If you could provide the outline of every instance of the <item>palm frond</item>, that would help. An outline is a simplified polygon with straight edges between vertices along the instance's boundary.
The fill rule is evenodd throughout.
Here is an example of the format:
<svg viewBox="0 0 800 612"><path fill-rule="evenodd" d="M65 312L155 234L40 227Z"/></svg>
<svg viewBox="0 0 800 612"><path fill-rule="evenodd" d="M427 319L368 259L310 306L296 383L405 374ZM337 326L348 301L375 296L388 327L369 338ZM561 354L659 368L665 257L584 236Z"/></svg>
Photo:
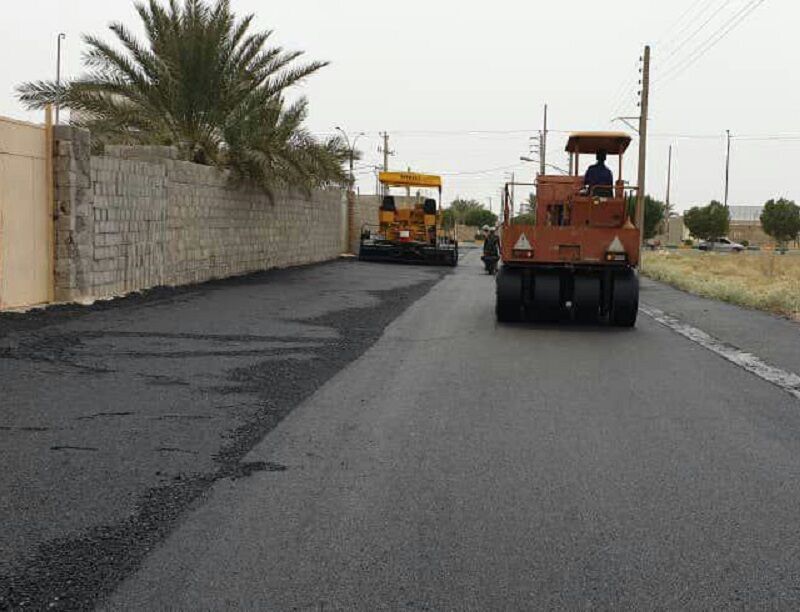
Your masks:
<svg viewBox="0 0 800 612"><path fill-rule="evenodd" d="M238 19L232 11L230 0L140 0L134 4L146 37L139 39L122 23L113 23L108 27L118 43L112 45L96 36L84 36L86 74L62 86L48 80L25 83L16 88L19 99L31 109L57 102L80 113L76 121L92 130L96 143L167 144L178 146L185 158L230 169L235 180L260 187L266 194L274 194L276 189L295 188L305 190L346 181L343 165L349 153L340 138L318 141L303 128L309 105L304 98L288 105L283 94L329 64L319 61L301 62L304 52L287 50L270 42L273 30L253 31L253 14Z"/></svg>

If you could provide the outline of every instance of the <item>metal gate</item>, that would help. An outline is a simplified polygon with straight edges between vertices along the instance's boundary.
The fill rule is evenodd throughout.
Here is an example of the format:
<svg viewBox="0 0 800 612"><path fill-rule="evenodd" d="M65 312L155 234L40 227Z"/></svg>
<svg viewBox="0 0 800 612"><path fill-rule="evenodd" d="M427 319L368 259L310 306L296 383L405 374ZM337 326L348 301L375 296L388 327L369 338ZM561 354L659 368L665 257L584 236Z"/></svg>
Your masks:
<svg viewBox="0 0 800 612"><path fill-rule="evenodd" d="M52 164L51 157L51 129L0 117L0 309L23 308L51 301L53 286Z"/></svg>

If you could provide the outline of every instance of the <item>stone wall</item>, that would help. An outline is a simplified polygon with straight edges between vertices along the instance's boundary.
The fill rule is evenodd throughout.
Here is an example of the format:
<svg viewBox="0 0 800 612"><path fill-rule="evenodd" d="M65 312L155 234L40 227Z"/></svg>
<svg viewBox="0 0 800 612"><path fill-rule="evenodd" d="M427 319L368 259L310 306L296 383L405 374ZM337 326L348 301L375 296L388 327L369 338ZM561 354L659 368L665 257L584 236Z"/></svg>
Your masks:
<svg viewBox="0 0 800 612"><path fill-rule="evenodd" d="M226 174L213 168L176 160L175 150L163 147L110 147L102 158L90 156L89 132L64 126L57 128L55 170L57 210L56 233L56 300L73 301L113 296L162 285L182 285L274 268L313 263L337 258L345 248L346 206L343 192L336 190L315 192L311 197L277 193L274 202L257 189L233 188Z"/></svg>

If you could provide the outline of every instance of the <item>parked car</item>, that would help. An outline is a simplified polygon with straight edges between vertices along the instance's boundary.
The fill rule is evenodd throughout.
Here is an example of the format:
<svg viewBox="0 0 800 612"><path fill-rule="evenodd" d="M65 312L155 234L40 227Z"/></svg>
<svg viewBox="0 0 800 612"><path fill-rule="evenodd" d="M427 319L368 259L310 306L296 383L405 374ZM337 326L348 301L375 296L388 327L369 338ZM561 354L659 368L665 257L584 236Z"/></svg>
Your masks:
<svg viewBox="0 0 800 612"><path fill-rule="evenodd" d="M738 253L746 250L746 246L732 241L727 238L720 238L714 240L701 242L698 248L703 251L733 252Z"/></svg>

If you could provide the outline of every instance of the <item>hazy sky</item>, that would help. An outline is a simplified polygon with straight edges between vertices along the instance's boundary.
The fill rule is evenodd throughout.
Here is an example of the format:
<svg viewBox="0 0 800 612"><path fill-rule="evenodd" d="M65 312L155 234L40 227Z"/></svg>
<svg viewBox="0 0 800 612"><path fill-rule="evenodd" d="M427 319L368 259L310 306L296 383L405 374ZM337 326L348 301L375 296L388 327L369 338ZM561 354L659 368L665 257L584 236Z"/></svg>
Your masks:
<svg viewBox="0 0 800 612"><path fill-rule="evenodd" d="M310 130L328 134L337 124L351 132L368 132L358 144L366 156L359 165L361 189L374 190L374 178L366 166L380 162L378 133L386 129L392 136L392 167L445 174L448 199L458 194L487 201L493 195L495 211L505 172L516 171L518 179L533 179L534 166L517 161L529 152L529 139L541 128L543 104L549 103L551 134L547 162L565 165L563 132L575 129L610 129L613 116L635 114L639 56L644 43L653 45L653 80L648 191L662 198L665 192L667 149L674 145L673 200L680 209L723 196L725 129L740 137L733 141L730 204L760 204L770 197L787 196L800 202L800 50L795 39L800 17L799 0L607 0L467 2L407 0L401 3L372 0L232 0L236 12L257 14L257 27L275 29L275 41L333 64L302 87L311 102ZM0 29L0 115L39 120L16 102L12 89L21 81L53 77L55 70L56 32L67 32L65 74L72 77L81 73L81 32L104 33L108 21L120 20L137 27L131 0L4 0ZM635 182L635 149L631 150L626 176ZM736 28L717 40L739 17L744 18Z"/></svg>

